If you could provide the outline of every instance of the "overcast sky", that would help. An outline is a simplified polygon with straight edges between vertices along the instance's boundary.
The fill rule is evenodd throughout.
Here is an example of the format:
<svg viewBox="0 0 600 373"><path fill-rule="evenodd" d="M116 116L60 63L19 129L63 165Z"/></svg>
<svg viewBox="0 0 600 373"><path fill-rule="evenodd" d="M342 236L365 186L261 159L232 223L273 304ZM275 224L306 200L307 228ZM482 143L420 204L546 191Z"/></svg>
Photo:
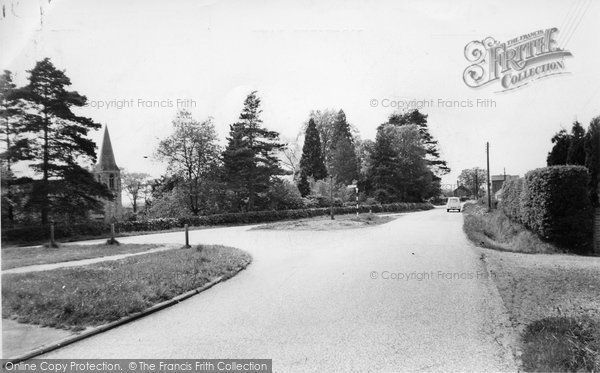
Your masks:
<svg viewBox="0 0 600 373"><path fill-rule="evenodd" d="M91 104L113 100L134 102L124 109L89 107L77 111L109 127L118 165L127 169L159 176L164 167L143 157L151 155L159 139L169 134L179 99L200 121L212 115L222 140L227 135L228 125L237 119L246 95L256 89L263 101L263 124L289 138L295 137L312 109L343 108L350 123L360 131L362 138L374 138L376 128L395 108L382 106L390 100L434 100L422 110L429 115L430 130L439 141L442 155L453 170L443 181L454 184L461 169L485 165L485 141L491 141L491 173L523 174L530 169L544 166L552 134L577 118L587 126L591 118L600 114L600 78L597 21L600 15L600 2L591 0L559 1L285 1L219 1L19 0L0 0L5 12L0 21L1 66L14 72L18 84L23 84L35 61L48 57L72 79L72 88L87 96ZM502 42L534 31L554 27L559 28L558 45L574 55L564 60L568 73L542 79L517 90L500 93L498 83L473 90L463 82L463 72L469 64L464 55L465 44L491 36ZM474 102L474 107L440 107L440 101ZM494 107L476 107L477 100L493 100ZM164 106L144 107L140 101L162 101ZM91 134L99 144L101 131ZM40 8L44 15L41 27Z"/></svg>

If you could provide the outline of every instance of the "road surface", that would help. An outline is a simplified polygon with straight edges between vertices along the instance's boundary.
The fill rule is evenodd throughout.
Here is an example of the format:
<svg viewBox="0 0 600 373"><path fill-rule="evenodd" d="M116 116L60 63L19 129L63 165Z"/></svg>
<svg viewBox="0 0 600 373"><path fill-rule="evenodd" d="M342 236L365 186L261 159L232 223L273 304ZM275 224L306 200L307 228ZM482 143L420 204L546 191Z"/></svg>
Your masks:
<svg viewBox="0 0 600 373"><path fill-rule="evenodd" d="M507 342L510 338L506 314L492 281L462 230L462 214L436 210L403 214L390 223L373 227L325 232L300 231L250 230L246 227L217 228L190 232L191 243L217 243L241 248L253 254L253 263L236 277L182 303L139 320L42 356L49 358L270 358L276 372L423 371L517 371ZM182 242L183 232L119 238L121 242L142 243L163 243Z"/></svg>

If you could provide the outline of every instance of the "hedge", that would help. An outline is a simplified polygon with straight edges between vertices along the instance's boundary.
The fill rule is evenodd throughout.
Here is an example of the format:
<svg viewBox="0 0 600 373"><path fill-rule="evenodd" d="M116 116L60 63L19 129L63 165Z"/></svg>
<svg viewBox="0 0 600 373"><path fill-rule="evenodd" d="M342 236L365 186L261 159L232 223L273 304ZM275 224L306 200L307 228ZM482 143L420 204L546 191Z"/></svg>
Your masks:
<svg viewBox="0 0 600 373"><path fill-rule="evenodd" d="M585 252L591 248L593 223L593 212L587 188L589 179L587 169L582 166L553 166L529 171L521 181L514 180L507 183L502 194L502 209L511 219L521 223L545 240L554 242L560 246L578 252Z"/></svg>
<svg viewBox="0 0 600 373"><path fill-rule="evenodd" d="M506 216L508 216L512 221L522 222L521 196L523 189L523 178L518 178L516 179L506 180L503 185L502 189L501 204L502 209Z"/></svg>
<svg viewBox="0 0 600 373"><path fill-rule="evenodd" d="M182 218L166 218L121 222L116 225L116 230L121 233L126 232L157 231L181 228L186 224L190 226L215 226L233 224L244 224L261 223L321 216L329 214L331 208L312 208L308 209L259 211L243 213L230 213L200 216L193 216ZM66 226L60 225L55 226L55 238L59 240L67 238L80 237L107 236L110 232L110 224L96 222ZM38 242L46 240L49 234L49 226L29 226L2 230L2 243L11 242L17 243ZM432 209L433 205L429 203L396 203L381 205L364 205L359 207L360 213L372 212L376 213L383 212L396 212L426 210ZM344 206L334 207L334 214L348 214L356 212L356 207Z"/></svg>

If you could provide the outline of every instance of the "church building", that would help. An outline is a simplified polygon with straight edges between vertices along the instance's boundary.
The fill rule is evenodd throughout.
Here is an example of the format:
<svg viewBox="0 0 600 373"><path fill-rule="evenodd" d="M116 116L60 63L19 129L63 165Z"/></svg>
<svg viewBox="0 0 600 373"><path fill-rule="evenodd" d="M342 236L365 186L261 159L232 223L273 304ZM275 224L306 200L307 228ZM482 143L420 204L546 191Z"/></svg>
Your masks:
<svg viewBox="0 0 600 373"><path fill-rule="evenodd" d="M122 220L123 214L123 210L121 198L122 194L121 176L119 168L116 163L107 126L106 125L100 153L98 159L98 161L93 170L96 180L106 185L116 198L112 201L105 200L103 210L97 217L107 223L109 223Z"/></svg>

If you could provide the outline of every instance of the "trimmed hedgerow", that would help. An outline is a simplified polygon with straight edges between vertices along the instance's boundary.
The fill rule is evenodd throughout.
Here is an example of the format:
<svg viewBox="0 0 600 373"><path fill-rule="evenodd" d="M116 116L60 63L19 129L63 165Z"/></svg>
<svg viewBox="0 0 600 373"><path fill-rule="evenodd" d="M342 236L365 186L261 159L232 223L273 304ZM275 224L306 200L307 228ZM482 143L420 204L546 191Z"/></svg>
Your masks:
<svg viewBox="0 0 600 373"><path fill-rule="evenodd" d="M181 218L164 218L116 223L117 232L130 232L157 231L181 228L186 224L190 226L214 226L236 224L248 224L307 218L325 215L330 212L330 208L312 208L308 209L260 211L255 211L243 213L230 213L200 216L193 216ZM55 239L61 239L84 236L88 237L99 236L105 236L110 233L110 225L103 223L89 223L66 226L56 225L55 230ZM18 228L2 230L2 243L11 242L41 242L49 237L49 226L31 226ZM397 212L427 210L434 208L430 203L392 203L394 204L360 206L359 212L363 213L370 212L376 213L383 212ZM356 212L356 207L345 206L338 206L334 208L334 214L347 214Z"/></svg>
<svg viewBox="0 0 600 373"><path fill-rule="evenodd" d="M505 181L502 188L502 199L501 206L504 213L512 220L518 222L522 222L522 217L521 198L523 190L523 178L518 178Z"/></svg>
<svg viewBox="0 0 600 373"><path fill-rule="evenodd" d="M512 219L521 223L545 240L550 241L576 252L585 252L591 248L593 219L591 202L589 198L587 188L589 177L586 167L580 166L552 166L534 170L527 173L522 181L515 180L507 183L502 194L502 210Z"/></svg>

